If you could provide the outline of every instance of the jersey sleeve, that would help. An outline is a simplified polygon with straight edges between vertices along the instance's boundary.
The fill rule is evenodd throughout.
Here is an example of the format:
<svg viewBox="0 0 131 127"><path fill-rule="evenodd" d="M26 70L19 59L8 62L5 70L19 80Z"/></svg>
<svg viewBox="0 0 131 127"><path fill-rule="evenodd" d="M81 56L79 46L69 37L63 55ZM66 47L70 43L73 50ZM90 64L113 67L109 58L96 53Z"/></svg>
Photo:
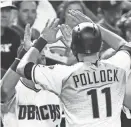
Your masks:
<svg viewBox="0 0 131 127"><path fill-rule="evenodd" d="M55 94L60 95L62 87L63 81L66 77L70 75L73 71L74 70L73 67L71 67L63 65L46 66L40 65L35 65L32 69L32 79L35 84L40 84L43 88L55 93Z"/></svg>
<svg viewBox="0 0 131 127"><path fill-rule="evenodd" d="M127 53L129 52L123 51L118 51L115 55L106 60L102 60L103 62L108 63L115 66L120 68L126 71L127 73L129 71L131 64L131 59L129 54Z"/></svg>

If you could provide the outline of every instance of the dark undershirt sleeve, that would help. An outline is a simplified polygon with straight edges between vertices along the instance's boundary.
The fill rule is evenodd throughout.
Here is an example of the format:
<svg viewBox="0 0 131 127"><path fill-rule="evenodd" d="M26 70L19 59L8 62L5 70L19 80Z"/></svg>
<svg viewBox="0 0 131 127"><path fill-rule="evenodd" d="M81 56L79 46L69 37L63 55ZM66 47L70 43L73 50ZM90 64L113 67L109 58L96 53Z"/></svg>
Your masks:
<svg viewBox="0 0 131 127"><path fill-rule="evenodd" d="M25 77L29 80L32 80L31 76L32 77L31 75L33 66L36 65L32 62L30 62L26 64L24 69L24 73Z"/></svg>

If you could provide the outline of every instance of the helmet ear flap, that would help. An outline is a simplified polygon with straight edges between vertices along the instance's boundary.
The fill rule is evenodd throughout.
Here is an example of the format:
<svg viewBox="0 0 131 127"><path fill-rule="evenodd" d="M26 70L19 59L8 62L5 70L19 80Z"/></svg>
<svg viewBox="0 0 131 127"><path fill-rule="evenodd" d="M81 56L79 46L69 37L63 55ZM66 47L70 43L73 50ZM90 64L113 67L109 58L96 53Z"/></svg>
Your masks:
<svg viewBox="0 0 131 127"><path fill-rule="evenodd" d="M93 25L93 33L95 37L96 35L96 27L94 23Z"/></svg>
<svg viewBox="0 0 131 127"><path fill-rule="evenodd" d="M96 25L96 24L93 23L93 29L94 27L93 32L94 36L97 36L97 29L98 29Z"/></svg>
<svg viewBox="0 0 131 127"><path fill-rule="evenodd" d="M76 44L75 46L75 42L79 40L80 36L80 30L79 25L75 27L77 27L77 30L74 30L74 34L75 32L74 36L76 36L72 38L75 40L72 40L71 47L72 51L74 56L78 56L76 55L78 54L76 48L77 50Z"/></svg>
<svg viewBox="0 0 131 127"><path fill-rule="evenodd" d="M73 53L74 56L78 55L77 54L76 47L74 43L71 44L71 49Z"/></svg>
<svg viewBox="0 0 131 127"><path fill-rule="evenodd" d="M80 37L80 28L78 24L78 29L77 34L78 40Z"/></svg>

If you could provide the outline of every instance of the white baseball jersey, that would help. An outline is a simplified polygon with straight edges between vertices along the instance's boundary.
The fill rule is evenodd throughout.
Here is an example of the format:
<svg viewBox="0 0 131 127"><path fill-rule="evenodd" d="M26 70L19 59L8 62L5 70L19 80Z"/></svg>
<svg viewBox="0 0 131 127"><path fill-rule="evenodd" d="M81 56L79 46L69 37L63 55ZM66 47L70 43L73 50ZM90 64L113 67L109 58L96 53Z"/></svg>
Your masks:
<svg viewBox="0 0 131 127"><path fill-rule="evenodd" d="M20 80L17 85L16 88L16 93L15 95L10 102L1 105L2 111L2 119L4 126L5 127L60 127L62 112L60 105L60 101L58 97L53 93L50 92L46 90L40 89L34 90L30 88L29 88Z"/></svg>
<svg viewBox="0 0 131 127"><path fill-rule="evenodd" d="M60 97L62 102L64 106L64 109L67 127L121 127L121 122L120 117L123 104L125 89L127 74L125 72L129 70L131 63L130 57L128 53L124 51L119 51L116 55L105 61L99 61L97 67L93 64L86 62L85 63L81 62L72 66L68 66L60 65L51 66L35 65L32 70L32 78L35 83L40 83L45 88L55 93Z"/></svg>

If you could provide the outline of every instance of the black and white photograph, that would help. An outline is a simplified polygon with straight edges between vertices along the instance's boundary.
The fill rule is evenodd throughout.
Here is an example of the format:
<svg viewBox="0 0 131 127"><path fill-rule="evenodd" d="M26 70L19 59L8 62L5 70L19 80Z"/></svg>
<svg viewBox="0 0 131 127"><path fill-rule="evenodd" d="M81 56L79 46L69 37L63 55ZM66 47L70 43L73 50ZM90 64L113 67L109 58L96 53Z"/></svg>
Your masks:
<svg viewBox="0 0 131 127"><path fill-rule="evenodd" d="M0 35L0 89L0 117L1 127L131 127L131 0L0 0Z"/></svg>

